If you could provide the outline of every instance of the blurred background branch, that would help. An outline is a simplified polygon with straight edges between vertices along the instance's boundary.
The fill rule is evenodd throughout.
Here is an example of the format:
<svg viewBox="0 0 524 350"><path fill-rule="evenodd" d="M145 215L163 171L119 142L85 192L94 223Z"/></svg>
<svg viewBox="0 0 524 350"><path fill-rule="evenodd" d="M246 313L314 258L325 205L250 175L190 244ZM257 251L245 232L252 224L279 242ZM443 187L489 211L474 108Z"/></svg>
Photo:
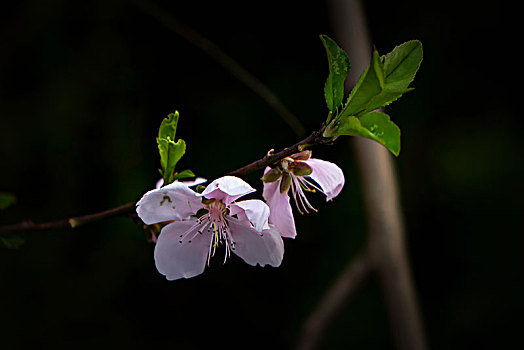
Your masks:
<svg viewBox="0 0 524 350"><path fill-rule="evenodd" d="M298 342L297 348L301 350L309 350L318 348L325 331L365 280L368 273L372 271L378 273L389 316L391 332L398 350L422 350L427 348L414 285L408 261L403 221L397 187L398 187L392 156L385 148L372 141L354 136L351 140L355 150L361 180L368 227L368 239L366 251L348 262L347 266L331 287L323 296L320 302L304 323ZM371 47L364 10L359 0L330 0L329 4L332 24L335 34L335 39L348 54L352 65L352 71L346 83L346 90L350 91L370 61Z"/></svg>
<svg viewBox="0 0 524 350"><path fill-rule="evenodd" d="M264 84L234 59L224 52L221 48L187 25L182 22L172 14L162 9L153 2L145 0L135 0L138 7L174 32L198 47L226 69L239 80L262 98L291 128L297 136L302 137L307 133L306 129L300 120L283 104L278 96L274 93Z"/></svg>

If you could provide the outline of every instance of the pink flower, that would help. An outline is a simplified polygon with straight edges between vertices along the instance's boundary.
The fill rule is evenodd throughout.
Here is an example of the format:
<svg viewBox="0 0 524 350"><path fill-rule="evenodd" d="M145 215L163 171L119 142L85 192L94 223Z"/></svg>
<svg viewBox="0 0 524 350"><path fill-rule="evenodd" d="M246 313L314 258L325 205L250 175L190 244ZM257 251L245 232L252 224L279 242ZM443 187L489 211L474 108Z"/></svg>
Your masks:
<svg viewBox="0 0 524 350"><path fill-rule="evenodd" d="M311 210L317 211L306 198L304 191L314 192L317 190L326 196L326 201L331 200L339 194L345 182L344 176L342 171L337 165L323 160L311 158L311 151L304 151L285 158L281 162L279 166L272 168L266 168L265 173L263 178L264 184L263 196L270 208L269 223L275 225L283 237L293 238L296 237L296 230L288 193L290 188L298 210L302 214Z"/></svg>
<svg viewBox="0 0 524 350"><path fill-rule="evenodd" d="M147 225L168 221L175 221L163 227L155 247L154 257L157 270L169 280L192 277L201 274L219 245L224 244L225 251L224 263L232 251L250 265L263 265L279 266L283 258L284 248L280 232L272 225L268 225L269 207L261 200L248 200L236 202L238 198L255 191L249 184L237 177L225 176L214 181L200 194L190 189L186 184L175 182L161 188L147 192L137 204L137 214Z"/></svg>

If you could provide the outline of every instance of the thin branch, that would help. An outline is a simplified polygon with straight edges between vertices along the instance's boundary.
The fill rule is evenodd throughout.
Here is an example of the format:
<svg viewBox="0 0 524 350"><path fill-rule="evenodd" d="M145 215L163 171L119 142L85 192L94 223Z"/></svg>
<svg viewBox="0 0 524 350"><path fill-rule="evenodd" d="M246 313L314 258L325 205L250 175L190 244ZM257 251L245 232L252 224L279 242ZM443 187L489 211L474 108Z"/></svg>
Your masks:
<svg viewBox="0 0 524 350"><path fill-rule="evenodd" d="M202 50L206 53L257 94L272 108L276 111L283 120L290 126L297 136L302 137L306 134L306 130L304 126L296 116L290 112L275 94L263 83L227 54L215 44L182 22L174 16L163 10L154 3L147 1L136 0L135 2L141 10L150 15L160 23L164 25Z"/></svg>
<svg viewBox="0 0 524 350"><path fill-rule="evenodd" d="M82 225L112 217L133 213L135 209L136 203L131 202L112 209L92 214L70 218L52 222L37 224L31 221L27 221L10 225L0 226L0 235L10 232L29 231L38 231L58 229L71 229ZM332 138L322 138L323 126L318 131L316 131L301 141L276 153L264 157L247 165L230 172L227 175L241 176L259 170L277 163L280 160L288 156L301 151L305 148L309 148L320 145L332 144Z"/></svg>
<svg viewBox="0 0 524 350"><path fill-rule="evenodd" d="M62 229L69 229L78 227L90 223L113 217L132 213L135 207L135 203L132 202L104 211L86 215L50 222L37 224L31 221L26 221L12 225L0 226L0 235L10 232L31 231L40 231Z"/></svg>
<svg viewBox="0 0 524 350"><path fill-rule="evenodd" d="M276 153L270 154L245 166L230 172L227 175L239 176L248 174L254 171L263 169L268 166L272 165L284 158L293 154L300 152L304 149L320 145L333 144L333 138L326 138L322 136L323 128L319 130L314 132L301 141Z"/></svg>
<svg viewBox="0 0 524 350"><path fill-rule="evenodd" d="M298 340L297 350L311 350L316 349L326 330L330 324L343 309L350 299L359 289L370 273L371 267L367 252L363 252L350 261L329 290L324 294L316 308L308 317L304 324Z"/></svg>

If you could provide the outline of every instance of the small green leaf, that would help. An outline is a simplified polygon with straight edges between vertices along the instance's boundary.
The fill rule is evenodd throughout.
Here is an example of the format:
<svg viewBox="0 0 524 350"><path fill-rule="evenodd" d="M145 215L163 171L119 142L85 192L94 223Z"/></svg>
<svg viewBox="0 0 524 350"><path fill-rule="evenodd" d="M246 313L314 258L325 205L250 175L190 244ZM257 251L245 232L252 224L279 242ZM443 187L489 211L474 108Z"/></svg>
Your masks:
<svg viewBox="0 0 524 350"><path fill-rule="evenodd" d="M396 100L404 93L413 90L407 87L412 81L420 65L422 58L422 45L418 40L413 40L398 46L390 53L385 56L380 57L375 49L369 66L362 74L359 80L350 94L340 116L354 116L359 117L369 112L388 105Z"/></svg>
<svg viewBox="0 0 524 350"><path fill-rule="evenodd" d="M325 48L328 59L330 73L329 74L325 84L324 91L326 102L329 109L333 112L342 104L344 96L344 83L350 69L350 62L346 53L332 39L325 35L319 35Z"/></svg>
<svg viewBox="0 0 524 350"><path fill-rule="evenodd" d="M362 74L357 83L351 92L346 103L339 116L360 116L370 110L370 104L375 96L379 95L383 91L385 87L383 67L379 57L378 52L374 50L370 64Z"/></svg>
<svg viewBox="0 0 524 350"><path fill-rule="evenodd" d="M179 117L179 115L178 111L175 111L175 113L170 113L161 123L161 125L159 129L159 133L158 137L162 139L169 139L173 141L175 140L175 136Z"/></svg>
<svg viewBox="0 0 524 350"><path fill-rule="evenodd" d="M391 89L406 89L413 80L421 64L423 54L421 41L416 40L411 40L394 48L392 52L383 57L385 78L386 86Z"/></svg>
<svg viewBox="0 0 524 350"><path fill-rule="evenodd" d="M191 178L196 176L191 170L187 169L173 175L173 180L178 180L184 178Z"/></svg>
<svg viewBox="0 0 524 350"><path fill-rule="evenodd" d="M384 146L396 156L398 156L400 152L400 130L397 125L392 122L387 114L376 112L372 112L364 115L359 118L352 116L345 116L340 118L334 127L328 128L327 130L329 137L340 135L344 135L359 136L374 140Z"/></svg>
<svg viewBox="0 0 524 350"><path fill-rule="evenodd" d="M14 195L10 193L4 192L0 192L0 210L3 210L14 204L16 201L16 199Z"/></svg>
<svg viewBox="0 0 524 350"><path fill-rule="evenodd" d="M177 163L185 153L186 145L184 140L179 139L176 143L169 139L156 138L157 140L160 156L160 160L163 173L164 183L166 185L171 183L175 179L173 179L175 167Z"/></svg>
<svg viewBox="0 0 524 350"><path fill-rule="evenodd" d="M2 234L4 235L0 235L0 240L7 248L12 249L16 249L18 248L25 243L24 239L18 235L14 234Z"/></svg>

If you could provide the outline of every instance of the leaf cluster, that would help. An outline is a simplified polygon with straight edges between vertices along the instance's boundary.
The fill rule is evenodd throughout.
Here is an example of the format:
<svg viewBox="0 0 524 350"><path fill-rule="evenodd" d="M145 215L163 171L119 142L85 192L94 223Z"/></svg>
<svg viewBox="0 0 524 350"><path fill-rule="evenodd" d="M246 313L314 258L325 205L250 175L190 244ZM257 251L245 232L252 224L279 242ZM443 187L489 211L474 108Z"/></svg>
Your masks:
<svg viewBox="0 0 524 350"><path fill-rule="evenodd" d="M186 144L184 140L180 139L175 142L175 138L179 117L178 111L175 112L168 115L162 122L160 126L157 141L159 151L161 168L159 170L163 178L164 184L165 185L169 184L176 180L195 176L192 171L187 169L177 173L175 172L175 168L178 162L186 152Z"/></svg>
<svg viewBox="0 0 524 350"><path fill-rule="evenodd" d="M325 35L320 36L327 53L329 68L329 74L324 87L324 93L327 106L330 111L326 122L327 126L323 133L323 137L333 137L341 135L359 136L371 139L383 145L395 155L398 156L400 151L400 130L397 125L393 123L388 115L376 110L386 106L400 98L403 94L412 90L409 86L420 66L422 59L422 45L420 41L416 40L409 41L394 48L392 52L382 56L374 48L370 64L360 77L357 83L350 93L344 105L344 84L350 68L350 62L345 52L331 39Z"/></svg>

